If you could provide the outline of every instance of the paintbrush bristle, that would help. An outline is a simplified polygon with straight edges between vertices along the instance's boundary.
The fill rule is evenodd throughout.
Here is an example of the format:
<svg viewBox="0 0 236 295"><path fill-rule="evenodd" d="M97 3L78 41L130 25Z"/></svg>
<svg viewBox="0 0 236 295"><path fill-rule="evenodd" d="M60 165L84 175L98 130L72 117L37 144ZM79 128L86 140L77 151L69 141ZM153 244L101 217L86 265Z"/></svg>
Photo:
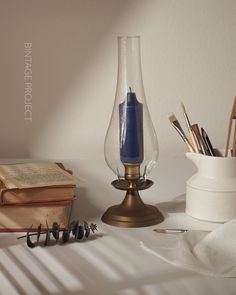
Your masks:
<svg viewBox="0 0 236 295"><path fill-rule="evenodd" d="M185 112L186 114L186 110L183 102L181 102L181 106L184 114Z"/></svg>
<svg viewBox="0 0 236 295"><path fill-rule="evenodd" d="M165 229L157 228L159 229L154 229L155 232L162 233L166 233L166 230Z"/></svg>
<svg viewBox="0 0 236 295"><path fill-rule="evenodd" d="M170 122L173 123L173 122L178 120L176 118L174 114L174 113L170 113L169 118Z"/></svg>

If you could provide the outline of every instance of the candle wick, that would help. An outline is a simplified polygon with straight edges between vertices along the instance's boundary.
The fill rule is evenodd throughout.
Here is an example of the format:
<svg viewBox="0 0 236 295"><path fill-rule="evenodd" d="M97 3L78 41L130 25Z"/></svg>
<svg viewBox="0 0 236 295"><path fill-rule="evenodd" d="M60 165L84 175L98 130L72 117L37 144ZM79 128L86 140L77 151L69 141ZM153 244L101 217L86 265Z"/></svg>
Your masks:
<svg viewBox="0 0 236 295"><path fill-rule="evenodd" d="M132 92L131 87L129 87L130 93Z"/></svg>

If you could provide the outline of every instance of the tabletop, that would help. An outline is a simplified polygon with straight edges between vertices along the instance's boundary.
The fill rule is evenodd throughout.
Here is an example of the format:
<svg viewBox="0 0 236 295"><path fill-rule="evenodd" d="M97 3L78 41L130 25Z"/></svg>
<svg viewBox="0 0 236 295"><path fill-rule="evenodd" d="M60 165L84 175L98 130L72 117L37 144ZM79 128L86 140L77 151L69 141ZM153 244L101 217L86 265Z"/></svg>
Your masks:
<svg viewBox="0 0 236 295"><path fill-rule="evenodd" d="M8 295L23 294L77 294L92 295L96 294L111 295L157 295L177 294L206 295L216 294L232 295L236 294L236 279L216 278L201 275L197 273L173 266L143 250L140 245L142 241L147 245L157 238L156 233L152 230L158 226L138 228L121 228L107 225L101 222L101 216L109 206L120 203L124 196L124 192L116 190L109 184L115 177L103 161L81 160L63 160L64 165L73 170L75 175L79 176L81 180L81 185L77 190L77 198L73 206L72 218L97 223L99 232L80 242L73 242L66 244L53 244L47 247L38 246L32 249L28 248L23 240L16 240L19 234L11 233L0 234L0 294ZM149 177L156 184L148 190L141 192L141 196L145 203L156 205L165 216L165 220L158 227L186 228L211 230L219 226L218 224L200 221L187 216L184 211L185 207L185 190L186 180L195 172L195 167L184 157L169 159L158 160L157 168L153 170ZM2 160L2 164L10 161Z"/></svg>

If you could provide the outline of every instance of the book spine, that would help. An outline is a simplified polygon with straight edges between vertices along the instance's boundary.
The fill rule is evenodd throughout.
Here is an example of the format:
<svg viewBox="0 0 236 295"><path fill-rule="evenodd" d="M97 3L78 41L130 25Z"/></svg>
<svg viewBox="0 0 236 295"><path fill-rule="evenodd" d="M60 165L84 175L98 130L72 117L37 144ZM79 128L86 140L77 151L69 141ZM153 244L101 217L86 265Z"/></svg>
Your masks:
<svg viewBox="0 0 236 295"><path fill-rule="evenodd" d="M53 201L35 202L26 203L8 204L0 204L0 208L1 206L8 207L25 207L25 206L29 207L33 207L50 206L65 206L70 204L75 199L65 199L67 200Z"/></svg>

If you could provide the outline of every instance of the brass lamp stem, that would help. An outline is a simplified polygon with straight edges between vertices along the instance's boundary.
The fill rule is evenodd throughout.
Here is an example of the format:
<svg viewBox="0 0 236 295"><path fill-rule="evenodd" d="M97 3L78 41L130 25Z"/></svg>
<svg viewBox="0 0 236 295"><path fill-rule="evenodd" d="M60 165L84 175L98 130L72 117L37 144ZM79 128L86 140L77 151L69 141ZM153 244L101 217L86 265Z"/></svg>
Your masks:
<svg viewBox="0 0 236 295"><path fill-rule="evenodd" d="M140 164L124 164L125 170L125 179L128 180L138 180L140 177Z"/></svg>
<svg viewBox="0 0 236 295"><path fill-rule="evenodd" d="M123 201L120 205L116 205L111 207L104 213L102 217L102 221L108 224L121 227L140 227L152 225L160 223L165 219L157 207L143 203L138 191L146 189L150 187L154 183L150 180L146 180L142 181L140 174L140 164L124 164L125 170L125 179L119 179L112 182L112 185L116 188L122 190L126 190L126 195Z"/></svg>

